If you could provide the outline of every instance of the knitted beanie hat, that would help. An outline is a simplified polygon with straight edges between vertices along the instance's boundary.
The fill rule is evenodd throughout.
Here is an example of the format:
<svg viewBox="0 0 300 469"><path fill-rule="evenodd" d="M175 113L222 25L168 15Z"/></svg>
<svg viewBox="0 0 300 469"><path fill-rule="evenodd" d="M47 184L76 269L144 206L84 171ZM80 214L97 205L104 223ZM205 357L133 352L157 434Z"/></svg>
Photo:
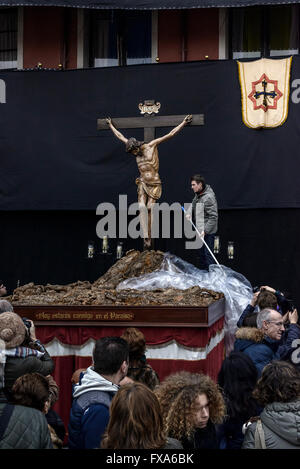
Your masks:
<svg viewBox="0 0 300 469"><path fill-rule="evenodd" d="M15 313L11 312L5 312L0 315L0 340L4 341L6 349L13 348L21 345L25 339L26 331L26 327L23 322L20 316Z"/></svg>

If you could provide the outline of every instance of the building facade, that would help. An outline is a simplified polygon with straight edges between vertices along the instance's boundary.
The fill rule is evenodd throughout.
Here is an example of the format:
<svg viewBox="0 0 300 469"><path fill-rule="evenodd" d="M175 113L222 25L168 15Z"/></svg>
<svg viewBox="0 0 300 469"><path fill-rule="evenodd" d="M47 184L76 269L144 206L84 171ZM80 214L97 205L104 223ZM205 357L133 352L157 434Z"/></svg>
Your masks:
<svg viewBox="0 0 300 469"><path fill-rule="evenodd" d="M176 62L285 56L299 53L299 4L285 5L258 5L245 7L150 10L93 9L85 8L34 6L0 7L0 66L1 70L12 69L28 69L37 67L69 69L114 66L128 66L134 64Z"/></svg>

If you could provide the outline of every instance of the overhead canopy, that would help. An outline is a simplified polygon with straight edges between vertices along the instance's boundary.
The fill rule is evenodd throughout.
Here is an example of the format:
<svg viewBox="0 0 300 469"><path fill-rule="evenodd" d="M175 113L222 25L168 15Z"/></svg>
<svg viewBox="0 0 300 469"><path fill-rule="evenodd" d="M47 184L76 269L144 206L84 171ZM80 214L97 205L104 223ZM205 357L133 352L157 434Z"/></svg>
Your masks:
<svg viewBox="0 0 300 469"><path fill-rule="evenodd" d="M0 5L5 6L56 6L78 8L103 9L121 9L150 10L173 9L211 8L228 7L244 7L262 5L283 5L300 3L300 0L296 1L269 0L270 1L262 0L110 0L106 1L84 0L0 0Z"/></svg>

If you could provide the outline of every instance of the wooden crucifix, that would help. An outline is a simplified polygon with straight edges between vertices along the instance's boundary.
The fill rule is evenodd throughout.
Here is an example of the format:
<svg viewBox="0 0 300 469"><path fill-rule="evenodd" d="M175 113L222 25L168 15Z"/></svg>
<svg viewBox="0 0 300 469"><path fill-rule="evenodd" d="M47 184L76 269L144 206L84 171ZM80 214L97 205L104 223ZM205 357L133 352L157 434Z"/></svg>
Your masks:
<svg viewBox="0 0 300 469"><path fill-rule="evenodd" d="M140 117L124 118L106 118L97 120L97 126L98 130L105 130L110 129L126 146L126 150L135 156L140 175L136 180L138 196L138 200L140 208L140 217L144 240L144 249L149 249L153 248L153 240L151 236L152 218L152 212L153 206L160 197L162 192L161 181L158 173L159 163L157 146L161 143L171 138L175 135L186 125L204 125L204 118L203 114L192 115L162 116L154 116L153 113L157 113L160 106L160 104L153 101L145 101L143 106L141 103L139 106L141 110L146 109L144 116ZM133 138L127 139L117 128L127 129L136 128L144 128L144 141L140 142ZM170 132L160 138L155 138L155 129L158 127L169 127L175 126Z"/></svg>

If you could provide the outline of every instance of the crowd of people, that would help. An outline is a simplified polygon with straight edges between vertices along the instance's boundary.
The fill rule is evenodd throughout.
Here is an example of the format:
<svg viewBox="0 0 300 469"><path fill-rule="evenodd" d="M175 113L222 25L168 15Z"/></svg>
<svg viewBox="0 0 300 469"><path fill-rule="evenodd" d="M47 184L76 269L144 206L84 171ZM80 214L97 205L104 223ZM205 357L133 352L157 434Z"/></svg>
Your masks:
<svg viewBox="0 0 300 469"><path fill-rule="evenodd" d="M238 320L234 348L224 359L216 381L202 372L194 373L183 371L171 374L162 381L147 361L145 337L141 331L133 327L128 327L120 337L106 337L96 340L89 368L74 371L72 378L72 406L67 430L53 407L54 403L64 398L53 378L54 364L45 347L37 338L33 322L14 313L13 306L4 299L0 299L0 449L26 448L37 449L179 449L187 450L202 449L300 449L300 355L299 351L300 331L298 312L282 293L264 285L253 293L253 298Z"/></svg>

